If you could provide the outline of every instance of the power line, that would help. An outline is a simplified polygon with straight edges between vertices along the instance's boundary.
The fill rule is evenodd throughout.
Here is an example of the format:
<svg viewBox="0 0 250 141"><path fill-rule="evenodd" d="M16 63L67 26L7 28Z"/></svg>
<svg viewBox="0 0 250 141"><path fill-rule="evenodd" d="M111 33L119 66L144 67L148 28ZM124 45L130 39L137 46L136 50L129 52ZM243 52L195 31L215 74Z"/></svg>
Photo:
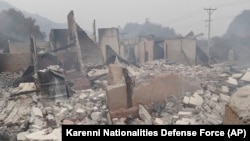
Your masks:
<svg viewBox="0 0 250 141"><path fill-rule="evenodd" d="M207 46L209 58L209 63L211 58L210 51L210 40L211 26L212 19L211 18L212 13L216 10L218 9L216 8L204 8L204 11L205 9L208 13L208 20L205 21L208 22L208 33Z"/></svg>
<svg viewBox="0 0 250 141"><path fill-rule="evenodd" d="M181 21L187 17L195 17L195 15L199 14L199 10L201 9L196 9L192 11L187 13L186 11L183 15L179 15L178 17L171 19L167 21L169 25L170 24L174 24L177 23ZM236 1L234 0L230 1L229 1L222 3L214 5L211 7L216 7L221 9L222 8L236 6L240 4L249 3L250 1L248 0L240 0L242 1L238 0Z"/></svg>

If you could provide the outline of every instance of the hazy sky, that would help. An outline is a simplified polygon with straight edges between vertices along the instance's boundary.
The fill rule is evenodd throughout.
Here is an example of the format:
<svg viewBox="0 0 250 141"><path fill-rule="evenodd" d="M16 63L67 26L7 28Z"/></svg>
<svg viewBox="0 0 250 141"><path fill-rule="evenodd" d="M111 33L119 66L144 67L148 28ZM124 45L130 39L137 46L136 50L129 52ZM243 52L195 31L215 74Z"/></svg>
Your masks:
<svg viewBox="0 0 250 141"><path fill-rule="evenodd" d="M212 36L221 35L225 33L229 24L235 16L241 13L245 9L250 9L250 0L4 0L18 8L32 13L36 13L42 16L44 16L56 22L66 23L66 16L70 10L74 10L76 20L82 28L91 31L93 19L96 19L97 24L97 28L104 27L113 27L124 26L126 22L131 22L144 23L145 19L149 18L151 22L174 28L177 33L185 34L193 30L195 34L202 33L207 33L207 27L205 27L205 21L208 17L208 15L204 8L218 8L212 15L213 22L212 23Z"/></svg>

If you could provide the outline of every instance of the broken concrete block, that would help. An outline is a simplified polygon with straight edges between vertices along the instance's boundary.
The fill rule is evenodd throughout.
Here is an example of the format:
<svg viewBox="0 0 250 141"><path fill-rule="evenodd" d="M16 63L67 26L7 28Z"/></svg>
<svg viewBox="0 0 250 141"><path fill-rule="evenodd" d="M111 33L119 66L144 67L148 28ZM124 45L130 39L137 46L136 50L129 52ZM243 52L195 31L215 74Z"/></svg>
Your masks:
<svg viewBox="0 0 250 141"><path fill-rule="evenodd" d="M179 119L179 115L174 115L173 118L175 119Z"/></svg>
<svg viewBox="0 0 250 141"><path fill-rule="evenodd" d="M139 105L139 115L140 119L141 119L147 124L152 124L152 118L150 114L148 112L143 105L139 104L138 107Z"/></svg>
<svg viewBox="0 0 250 141"><path fill-rule="evenodd" d="M46 112L46 114L53 114L53 108L51 107L45 107L44 109Z"/></svg>
<svg viewBox="0 0 250 141"><path fill-rule="evenodd" d="M104 92L98 94L98 98L100 98L101 99L106 97L106 93Z"/></svg>
<svg viewBox="0 0 250 141"><path fill-rule="evenodd" d="M241 79L243 81L250 82L250 71L249 71L245 73Z"/></svg>
<svg viewBox="0 0 250 141"><path fill-rule="evenodd" d="M216 87L212 85L208 84L207 86L207 90L212 91L210 92L215 92L216 91Z"/></svg>
<svg viewBox="0 0 250 141"><path fill-rule="evenodd" d="M192 116L192 112L180 111L178 112L178 116Z"/></svg>
<svg viewBox="0 0 250 141"><path fill-rule="evenodd" d="M228 93L229 92L229 88L226 86L222 86L221 89L223 93Z"/></svg>
<svg viewBox="0 0 250 141"><path fill-rule="evenodd" d="M61 128L57 128L53 130L52 133L54 135L59 139L56 140L61 141L62 141L62 133Z"/></svg>
<svg viewBox="0 0 250 141"><path fill-rule="evenodd" d="M154 118L156 119L152 122L156 125L163 125L164 123L164 121L160 118Z"/></svg>
<svg viewBox="0 0 250 141"><path fill-rule="evenodd" d="M8 101L8 104L6 109L6 113L8 113L12 111L16 104L16 102L14 101Z"/></svg>
<svg viewBox="0 0 250 141"><path fill-rule="evenodd" d="M235 79L231 77L229 77L228 80L226 80L227 83L231 85L236 86L238 85L238 81Z"/></svg>
<svg viewBox="0 0 250 141"><path fill-rule="evenodd" d="M127 94L126 85L124 84L120 84L122 85L109 86L107 89L107 99L108 107L110 111L113 111L121 109L126 109L127 107Z"/></svg>
<svg viewBox="0 0 250 141"><path fill-rule="evenodd" d="M43 119L41 118L35 117L33 123L34 124L38 126L43 127L44 123Z"/></svg>
<svg viewBox="0 0 250 141"><path fill-rule="evenodd" d="M92 69L92 70L88 72L88 76L91 77L99 76L105 74L109 73L108 72L108 69Z"/></svg>
<svg viewBox="0 0 250 141"><path fill-rule="evenodd" d="M37 103L39 101L40 97L36 95L33 95L32 98L33 102Z"/></svg>
<svg viewBox="0 0 250 141"><path fill-rule="evenodd" d="M189 122L188 121L178 120L174 123L177 125L189 125Z"/></svg>
<svg viewBox="0 0 250 141"><path fill-rule="evenodd" d="M29 126L29 132L34 132L39 131L43 128L42 127L38 125L33 124Z"/></svg>
<svg viewBox="0 0 250 141"><path fill-rule="evenodd" d="M189 102L190 98L186 96L184 96L183 101L184 104L189 104Z"/></svg>
<svg viewBox="0 0 250 141"><path fill-rule="evenodd" d="M91 113L91 119L96 121L100 121L102 118L102 113L100 112L95 112Z"/></svg>
<svg viewBox="0 0 250 141"><path fill-rule="evenodd" d="M87 94L83 93L79 96L79 99L83 100L84 99L88 97Z"/></svg>
<svg viewBox="0 0 250 141"><path fill-rule="evenodd" d="M74 122L70 120L66 119L64 119L62 123L64 125L70 125L74 124Z"/></svg>
<svg viewBox="0 0 250 141"><path fill-rule="evenodd" d="M211 100L215 102L218 102L219 98L219 96L215 94L214 93L211 97Z"/></svg>
<svg viewBox="0 0 250 141"><path fill-rule="evenodd" d="M37 117L43 117L42 111L38 108L36 107L32 107L31 111L31 115L33 115Z"/></svg>
<svg viewBox="0 0 250 141"><path fill-rule="evenodd" d="M188 123L193 125L194 124L196 123L196 120L192 118L182 118L182 122L183 121L189 122Z"/></svg>
<svg viewBox="0 0 250 141"><path fill-rule="evenodd" d="M126 120L124 120L121 118L122 119L115 118L112 120L114 125L125 125L127 123L123 122Z"/></svg>
<svg viewBox="0 0 250 141"><path fill-rule="evenodd" d="M74 107L75 110L83 108L82 107L82 105L80 103L76 103Z"/></svg>
<svg viewBox="0 0 250 141"><path fill-rule="evenodd" d="M77 109L76 112L77 115L82 117L85 116L86 116L86 110L82 109Z"/></svg>
<svg viewBox="0 0 250 141"><path fill-rule="evenodd" d="M223 124L222 123L222 121L212 118L208 118L206 119L210 124L215 125Z"/></svg>
<svg viewBox="0 0 250 141"><path fill-rule="evenodd" d="M196 93L194 93L194 95L190 97L189 104L196 106L198 106L202 105L203 101L203 98Z"/></svg>
<svg viewBox="0 0 250 141"><path fill-rule="evenodd" d="M27 141L58 141L58 137L51 133L47 134L44 130L40 131L34 132L33 133L26 135L26 137Z"/></svg>
<svg viewBox="0 0 250 141"><path fill-rule="evenodd" d="M27 138L25 136L31 133L27 132L21 132L17 134L17 141L23 141Z"/></svg>
<svg viewBox="0 0 250 141"><path fill-rule="evenodd" d="M207 90L206 92L205 90L204 97L206 98L210 98L212 93L211 92Z"/></svg>
<svg viewBox="0 0 250 141"><path fill-rule="evenodd" d="M64 106L70 111L74 110L73 109L73 106L72 106L68 104Z"/></svg>
<svg viewBox="0 0 250 141"><path fill-rule="evenodd" d="M13 90L14 95L15 94L22 93L27 93L36 91L36 87L34 82L30 82L32 83L20 83L18 87Z"/></svg>
<svg viewBox="0 0 250 141"><path fill-rule="evenodd" d="M54 116L52 115L48 115L46 116L47 122L46 123L47 127L52 127L53 128L57 126L57 123Z"/></svg>
<svg viewBox="0 0 250 141"><path fill-rule="evenodd" d="M219 101L224 102L228 102L230 98L230 96L222 94L220 94L219 99Z"/></svg>
<svg viewBox="0 0 250 141"><path fill-rule="evenodd" d="M6 120L4 119L9 115L5 114L0 114L0 121Z"/></svg>
<svg viewBox="0 0 250 141"><path fill-rule="evenodd" d="M219 116L224 116L225 104L217 104L214 109L213 112L213 113L218 115ZM215 112L215 110L216 110L216 111ZM222 119L221 118L221 120L222 120Z"/></svg>
<svg viewBox="0 0 250 141"><path fill-rule="evenodd" d="M200 95L204 94L204 90L202 89L198 90L195 92Z"/></svg>
<svg viewBox="0 0 250 141"><path fill-rule="evenodd" d="M65 115L60 113L57 113L55 116L56 120L58 121L62 121L65 117Z"/></svg>
<svg viewBox="0 0 250 141"><path fill-rule="evenodd" d="M242 73L234 73L236 74L232 74L232 78L238 79L239 78L242 76Z"/></svg>
<svg viewBox="0 0 250 141"><path fill-rule="evenodd" d="M215 101L210 100L209 103L210 108L212 109L216 107L216 105Z"/></svg>
<svg viewBox="0 0 250 141"><path fill-rule="evenodd" d="M62 108L61 107L60 114L62 114L66 116L68 113L68 109L66 108Z"/></svg>

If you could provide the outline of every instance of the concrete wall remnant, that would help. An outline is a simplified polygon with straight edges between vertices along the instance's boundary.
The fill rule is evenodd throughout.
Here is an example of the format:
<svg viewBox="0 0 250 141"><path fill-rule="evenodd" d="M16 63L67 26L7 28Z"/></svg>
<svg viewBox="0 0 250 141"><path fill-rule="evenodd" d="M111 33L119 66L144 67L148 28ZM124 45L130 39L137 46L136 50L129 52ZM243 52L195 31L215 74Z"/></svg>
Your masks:
<svg viewBox="0 0 250 141"><path fill-rule="evenodd" d="M110 111L115 111L121 109L127 109L127 96L126 85L124 84L120 84L122 85L117 85L109 86L107 89L107 95L108 107Z"/></svg>
<svg viewBox="0 0 250 141"><path fill-rule="evenodd" d="M66 29L51 29L49 37L50 37L50 41L52 49L52 50L57 49L63 47L68 44L69 40L68 42L69 38L68 40L68 30Z"/></svg>
<svg viewBox="0 0 250 141"><path fill-rule="evenodd" d="M89 64L100 65L102 65L104 62L101 49L98 46L94 41L90 39L84 30L78 28L77 34L78 32L78 38L82 54L83 65L86 66ZM54 49L62 48L63 47L68 45L69 41L69 34L67 30L68 29L55 29L51 31L50 38L51 38L50 41ZM74 60L73 58L77 55L73 52L69 50L71 49L67 49L56 52L60 61L61 59L62 61L65 66L65 70L67 70L71 68L73 64Z"/></svg>
<svg viewBox="0 0 250 141"><path fill-rule="evenodd" d="M107 67L109 67L108 82L109 85L113 85L119 83L121 83L123 80L123 67L119 65L111 64Z"/></svg>
<svg viewBox="0 0 250 141"><path fill-rule="evenodd" d="M196 41L195 39L183 38L177 38L175 39L169 39L165 40L164 47L164 54L165 54L164 58L167 59L186 65L196 65Z"/></svg>
<svg viewBox="0 0 250 141"><path fill-rule="evenodd" d="M139 103L143 104L144 105L148 105L155 102L164 102L165 98L173 95L178 96L184 92L189 91L189 92L193 92L201 88L199 82L195 82L190 83L189 80L183 78L178 75L172 74L169 75L165 75L157 76L150 80L146 82L134 82L136 83L140 83L140 85L135 88L134 87L133 98L132 96L133 102L133 106L135 106Z"/></svg>
<svg viewBox="0 0 250 141"><path fill-rule="evenodd" d="M81 49L83 60L84 66L87 66L88 64L97 65L101 65L105 62L104 61L101 49L98 46L94 41L90 39L86 33L86 32L81 29L82 30L78 31L78 36Z"/></svg>
<svg viewBox="0 0 250 141"><path fill-rule="evenodd" d="M8 41L7 45L5 46L4 53L29 53L31 52L30 47L30 42L22 42L12 41ZM48 50L50 46L49 47L49 42L43 41L37 41L36 44L38 50L36 51L38 52L42 51L46 51Z"/></svg>
<svg viewBox="0 0 250 141"><path fill-rule="evenodd" d="M30 43L28 42L9 42L9 52L7 53L30 53Z"/></svg>
<svg viewBox="0 0 250 141"><path fill-rule="evenodd" d="M143 39L139 42L138 47L138 60L139 58L138 62L141 63L147 62L149 61L153 61L154 59L154 42L153 40Z"/></svg>
<svg viewBox="0 0 250 141"><path fill-rule="evenodd" d="M31 53L15 53L11 54L0 54L0 72L14 72L25 71L27 69L31 62Z"/></svg>
<svg viewBox="0 0 250 141"><path fill-rule="evenodd" d="M70 11L67 17L68 21L68 25L69 39L69 43L74 43L75 47L71 49L75 52L76 52L77 57L76 64L76 68L82 73L84 72L83 59L81 50L78 38L77 27L75 20L74 13L73 11Z"/></svg>
<svg viewBox="0 0 250 141"><path fill-rule="evenodd" d="M102 51L104 59L105 61L108 58L109 54L107 54L106 49L107 46L111 47L116 53L120 55L119 37L119 30L116 28L100 28L99 30L98 28L99 38L99 45Z"/></svg>
<svg viewBox="0 0 250 141"><path fill-rule="evenodd" d="M179 75L172 74L162 75L156 76L148 80L139 82L134 81L134 79L132 78L128 78L131 80L126 79L126 73L124 73L125 80L125 84L123 83L118 84L109 86L107 90L107 102L109 106L109 110L111 111L112 116L118 114L125 113L127 112L123 112L127 110L132 113L137 110L129 110L138 106L138 104L146 105L147 107L151 107L153 102L154 103L165 103L166 98L172 96L180 97L180 95L184 92L194 92L199 89L200 89L200 83L195 81L191 83L188 79L180 77ZM136 87L135 83L138 83Z"/></svg>

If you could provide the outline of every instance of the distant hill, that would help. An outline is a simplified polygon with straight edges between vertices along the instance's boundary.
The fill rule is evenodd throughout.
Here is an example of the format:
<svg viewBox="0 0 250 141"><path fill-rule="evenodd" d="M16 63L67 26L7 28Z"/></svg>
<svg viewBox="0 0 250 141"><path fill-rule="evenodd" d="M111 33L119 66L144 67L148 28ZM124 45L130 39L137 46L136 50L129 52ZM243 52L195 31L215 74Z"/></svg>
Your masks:
<svg viewBox="0 0 250 141"><path fill-rule="evenodd" d="M67 26L67 24L65 23L58 23L54 22L47 18L39 15L37 14L33 14L19 9L4 1L0 1L0 11L7 10L10 8L13 8L22 12L25 16L26 17L30 17L34 19L36 19L36 24L40 26L41 31L45 32L46 33L46 37L48 37L49 33L52 28L66 28Z"/></svg>
<svg viewBox="0 0 250 141"><path fill-rule="evenodd" d="M234 20L233 20L229 26L227 31L225 35L226 36L232 36L232 35L241 37L245 37L250 36L250 10L244 10L240 15L236 16Z"/></svg>

